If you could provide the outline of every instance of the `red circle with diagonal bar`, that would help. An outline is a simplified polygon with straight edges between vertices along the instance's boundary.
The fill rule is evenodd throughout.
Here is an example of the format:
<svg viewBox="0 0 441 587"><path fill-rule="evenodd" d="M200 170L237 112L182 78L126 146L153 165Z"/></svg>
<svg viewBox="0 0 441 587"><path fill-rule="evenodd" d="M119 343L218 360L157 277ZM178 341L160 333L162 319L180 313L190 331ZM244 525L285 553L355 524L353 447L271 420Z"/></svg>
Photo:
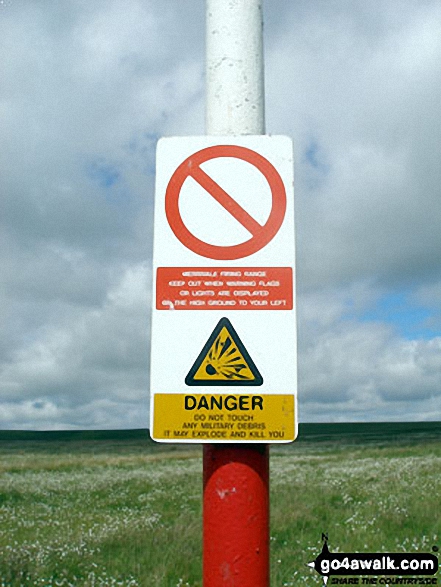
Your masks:
<svg viewBox="0 0 441 587"><path fill-rule="evenodd" d="M255 253L268 244L277 233L283 222L286 210L286 193L283 181L277 170L265 157L250 149L235 145L218 145L205 148L193 154L181 163L173 174L167 186L165 198L165 209L168 222L173 232L180 242L189 249L199 255L216 260L232 260L246 257ZM195 180L245 228L252 235L250 239L238 244L229 246L219 246L207 243L199 239L188 230L181 216L179 208L179 198L183 184L189 176ZM271 210L267 220L263 225L259 224L238 202L219 186L200 166L206 161L217 158L233 158L242 160L251 164L264 176L271 190L272 201Z"/></svg>

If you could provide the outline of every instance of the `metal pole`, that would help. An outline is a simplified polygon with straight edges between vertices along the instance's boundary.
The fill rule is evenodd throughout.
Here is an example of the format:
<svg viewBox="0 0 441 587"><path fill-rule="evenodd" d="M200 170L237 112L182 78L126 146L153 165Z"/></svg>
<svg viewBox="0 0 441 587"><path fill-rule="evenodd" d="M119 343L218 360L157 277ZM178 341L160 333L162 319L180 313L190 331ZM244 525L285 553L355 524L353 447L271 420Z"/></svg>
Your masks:
<svg viewBox="0 0 441 587"><path fill-rule="evenodd" d="M263 37L262 0L207 0L206 45L206 135L226 135L265 134L264 110Z"/></svg>
<svg viewBox="0 0 441 587"><path fill-rule="evenodd" d="M269 587L269 445L241 445L204 445L203 466L204 496L203 503L203 587ZM262 0L207 0L206 57L206 135L223 135L265 134L264 114L263 39Z"/></svg>
<svg viewBox="0 0 441 587"><path fill-rule="evenodd" d="M269 456L268 445L204 445L203 467L204 494L203 509L203 587L269 587Z"/></svg>

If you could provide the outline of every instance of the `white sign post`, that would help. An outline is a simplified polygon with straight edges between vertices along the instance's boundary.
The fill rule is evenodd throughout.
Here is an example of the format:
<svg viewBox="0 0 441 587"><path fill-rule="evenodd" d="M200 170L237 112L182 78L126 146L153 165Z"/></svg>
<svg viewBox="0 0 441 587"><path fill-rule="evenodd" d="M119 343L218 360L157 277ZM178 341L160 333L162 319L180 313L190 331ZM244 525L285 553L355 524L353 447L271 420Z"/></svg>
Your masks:
<svg viewBox="0 0 441 587"><path fill-rule="evenodd" d="M164 138L159 141L157 153L153 269L154 277L151 355L151 435L157 441L210 443L243 442L290 442L297 436L296 398L297 390L296 353L294 215L292 142L287 136L257 136L197 137Z"/></svg>

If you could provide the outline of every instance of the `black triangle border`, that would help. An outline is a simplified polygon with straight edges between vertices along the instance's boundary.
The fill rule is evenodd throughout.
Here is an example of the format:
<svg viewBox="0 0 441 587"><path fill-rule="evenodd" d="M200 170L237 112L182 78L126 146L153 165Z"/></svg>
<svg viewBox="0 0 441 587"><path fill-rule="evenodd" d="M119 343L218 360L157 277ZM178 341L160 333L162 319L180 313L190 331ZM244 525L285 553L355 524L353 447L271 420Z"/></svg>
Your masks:
<svg viewBox="0 0 441 587"><path fill-rule="evenodd" d="M263 379L259 371L250 356L236 331L228 318L224 317L219 321L197 358L186 377L184 382L188 386L261 386L263 383ZM226 327L236 345L247 363L250 370L254 376L255 380L232 380L210 381L195 380L194 377L196 373L214 342L223 327Z"/></svg>

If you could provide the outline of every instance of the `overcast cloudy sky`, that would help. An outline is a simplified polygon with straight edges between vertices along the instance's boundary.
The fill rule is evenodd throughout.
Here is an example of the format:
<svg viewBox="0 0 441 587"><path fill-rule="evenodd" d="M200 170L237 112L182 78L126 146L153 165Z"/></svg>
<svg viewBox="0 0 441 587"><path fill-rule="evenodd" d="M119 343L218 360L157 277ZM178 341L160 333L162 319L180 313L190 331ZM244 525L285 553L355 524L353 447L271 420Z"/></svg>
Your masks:
<svg viewBox="0 0 441 587"><path fill-rule="evenodd" d="M152 225L156 140L163 135L204 135L204 1L196 0L0 0L0 429L146 428L148 424L148 376ZM299 421L342 421L441 420L441 3L437 0L265 0L266 99L267 133L290 135L295 141L296 209L298 264L299 369Z"/></svg>

